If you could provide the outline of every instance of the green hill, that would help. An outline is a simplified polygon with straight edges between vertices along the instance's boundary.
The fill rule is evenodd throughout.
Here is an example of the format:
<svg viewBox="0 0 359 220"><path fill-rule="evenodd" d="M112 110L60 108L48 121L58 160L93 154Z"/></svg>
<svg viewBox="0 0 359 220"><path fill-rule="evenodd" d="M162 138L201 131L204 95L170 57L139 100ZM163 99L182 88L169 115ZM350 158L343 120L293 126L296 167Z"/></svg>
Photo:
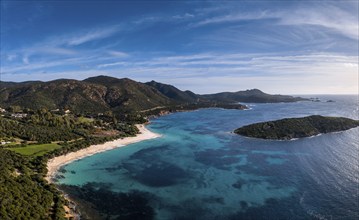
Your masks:
<svg viewBox="0 0 359 220"><path fill-rule="evenodd" d="M313 115L308 117L298 118L287 118L279 120L259 123L249 125L239 128L234 131L237 134L249 137L260 138L265 139L288 140L295 138L299 138L312 136L324 133L334 132L346 130L359 126L359 121L351 119L340 117L326 117L318 115Z"/></svg>
<svg viewBox="0 0 359 220"><path fill-rule="evenodd" d="M148 85L154 88L159 91L165 96L172 100L174 102L183 102L190 103L197 102L200 96L190 91L182 91L171 85L161 83L155 81L151 81L146 83L146 85Z"/></svg>
<svg viewBox="0 0 359 220"><path fill-rule="evenodd" d="M84 80L83 82L88 83L94 85L100 85L106 87L106 92L103 94L102 99L108 106L110 109L122 111L123 110L130 111L134 110L137 111L141 110L150 109L159 106L163 106L171 104L171 100L165 96L160 92L154 88L143 83L138 82L131 80L127 78L119 79L111 77L103 76L96 77L92 77Z"/></svg>
<svg viewBox="0 0 359 220"><path fill-rule="evenodd" d="M15 85L2 84L0 92L0 107L6 107L16 105L32 109L46 108L49 109L69 109L75 112L80 113L88 112L93 113L98 113L110 110L124 111L141 110L155 107L161 105L166 105L170 103L170 100L155 89L144 84L127 79L119 79L101 76L87 79L83 81L61 79L48 82L18 83Z"/></svg>

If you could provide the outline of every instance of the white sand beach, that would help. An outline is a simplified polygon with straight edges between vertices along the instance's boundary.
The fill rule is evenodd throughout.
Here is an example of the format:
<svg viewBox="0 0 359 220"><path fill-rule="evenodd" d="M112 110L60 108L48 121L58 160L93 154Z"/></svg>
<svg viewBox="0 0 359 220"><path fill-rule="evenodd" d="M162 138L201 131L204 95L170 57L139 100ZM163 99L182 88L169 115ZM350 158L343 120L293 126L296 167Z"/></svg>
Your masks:
<svg viewBox="0 0 359 220"><path fill-rule="evenodd" d="M47 164L48 174L47 172L46 180L50 183L60 167L73 161L78 160L91 155L116 148L126 146L126 145L146 140L160 137L161 135L154 133L150 131L143 125L137 125L140 132L139 134L133 137L128 137L112 141L97 145L92 145L87 148L75 152L67 153L69 154L59 156L49 160Z"/></svg>

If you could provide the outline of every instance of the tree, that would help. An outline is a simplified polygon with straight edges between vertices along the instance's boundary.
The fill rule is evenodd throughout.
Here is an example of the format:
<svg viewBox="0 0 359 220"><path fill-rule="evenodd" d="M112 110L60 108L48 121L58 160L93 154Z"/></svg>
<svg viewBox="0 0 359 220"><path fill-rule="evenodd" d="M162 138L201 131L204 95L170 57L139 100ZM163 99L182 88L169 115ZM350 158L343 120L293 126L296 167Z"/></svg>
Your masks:
<svg viewBox="0 0 359 220"><path fill-rule="evenodd" d="M11 106L7 108L7 111L11 113L21 112L21 107L16 105L15 106Z"/></svg>

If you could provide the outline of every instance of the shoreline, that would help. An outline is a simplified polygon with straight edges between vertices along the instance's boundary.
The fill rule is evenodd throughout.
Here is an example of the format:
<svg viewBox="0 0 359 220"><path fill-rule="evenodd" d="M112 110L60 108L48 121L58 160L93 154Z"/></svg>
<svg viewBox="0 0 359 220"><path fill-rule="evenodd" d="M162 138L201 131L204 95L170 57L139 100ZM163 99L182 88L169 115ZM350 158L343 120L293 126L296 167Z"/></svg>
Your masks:
<svg viewBox="0 0 359 220"><path fill-rule="evenodd" d="M126 146L130 144L135 143L142 141L157 138L162 136L156 133L152 132L146 128L144 124L136 125L139 130L139 134L133 137L128 137L122 138L96 145L92 145L86 148L73 152L50 159L47 163L47 167L48 171L45 179L50 183L54 183L53 179L56 175L58 170L63 166L74 161L99 153L117 148Z"/></svg>

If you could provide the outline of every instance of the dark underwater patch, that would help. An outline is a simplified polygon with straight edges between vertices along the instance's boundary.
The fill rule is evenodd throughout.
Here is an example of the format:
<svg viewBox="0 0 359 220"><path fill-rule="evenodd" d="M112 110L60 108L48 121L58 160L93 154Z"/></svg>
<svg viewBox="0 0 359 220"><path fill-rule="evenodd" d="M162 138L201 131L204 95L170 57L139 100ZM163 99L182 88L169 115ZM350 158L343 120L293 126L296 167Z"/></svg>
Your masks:
<svg viewBox="0 0 359 220"><path fill-rule="evenodd" d="M243 180L239 180L233 184L232 183L232 187L239 189L241 189L244 183L244 181Z"/></svg>
<svg viewBox="0 0 359 220"><path fill-rule="evenodd" d="M223 197L211 196L209 197L204 198L201 200L205 203L215 203L222 204L223 206L224 202L224 198Z"/></svg>
<svg viewBox="0 0 359 220"><path fill-rule="evenodd" d="M193 198L193 199L186 200L179 204L175 206L169 207L165 207L169 210L170 210L172 215L170 219L181 220L209 220L220 219L213 216L214 213L209 209L205 206L202 200L197 198Z"/></svg>
<svg viewBox="0 0 359 220"><path fill-rule="evenodd" d="M206 165L212 166L218 168L218 169L229 170L231 165L234 164L238 163L240 160L240 158L236 157L238 155L234 154L233 156L231 149L230 151L226 150L216 149L217 150L210 149L208 149L204 151L195 152L195 159L196 161Z"/></svg>
<svg viewBox="0 0 359 220"><path fill-rule="evenodd" d="M101 188L109 190L114 185L111 183L95 182L90 182L85 184L84 183L83 187L90 187L94 189L101 189Z"/></svg>
<svg viewBox="0 0 359 220"><path fill-rule="evenodd" d="M135 220L149 220L154 218L155 214L154 210L149 205L149 199L153 196L147 192L135 191L131 191L127 193L123 193L113 192L103 187L98 188L99 184L97 183L88 183L81 187L78 186L62 185L61 188L77 199L83 200L87 202L92 204L92 208L93 208L101 215L101 219Z"/></svg>
<svg viewBox="0 0 359 220"><path fill-rule="evenodd" d="M157 154L159 154L164 151L169 149L171 147L167 145L163 145L158 147L153 147L140 150L130 156L129 159L132 160L136 159L143 160L151 160L158 157Z"/></svg>
<svg viewBox="0 0 359 220"><path fill-rule="evenodd" d="M240 205L242 209L247 209L248 207L248 203L245 201L240 201Z"/></svg>
<svg viewBox="0 0 359 220"><path fill-rule="evenodd" d="M63 173L63 174L67 173L67 170L65 168L61 167L62 168L58 169L58 173Z"/></svg>
<svg viewBox="0 0 359 220"><path fill-rule="evenodd" d="M110 172L115 172L124 168L123 167L122 165L119 165L115 167L108 167L103 169L106 170L106 171L112 173Z"/></svg>
<svg viewBox="0 0 359 220"><path fill-rule="evenodd" d="M269 165L266 160L269 156L262 154L248 154L247 159L249 161L246 165L240 166L235 167L236 171L235 172L236 174L247 173L257 176L269 177L266 181L278 188L290 186L295 185L300 179L297 175L293 175L292 171L297 169L295 163L290 161L295 159L288 156L275 156L278 158L288 160L285 164L285 169L283 169L284 165L279 165L273 166ZM271 178L271 176L279 176L282 178ZM255 180L251 180L252 184Z"/></svg>
<svg viewBox="0 0 359 220"><path fill-rule="evenodd" d="M240 201L240 206L242 210L236 213L227 216L223 216L222 219L231 220L245 219L247 220L266 219L270 220L271 219L283 220L292 219L301 220L312 219L302 208L300 205L299 200L294 197L290 197L285 199L280 199L270 198L266 200L264 205L260 206L251 206L245 201Z"/></svg>
<svg viewBox="0 0 359 220"><path fill-rule="evenodd" d="M64 179L65 177L65 176L60 174L56 174L54 179L57 181L60 179Z"/></svg>
<svg viewBox="0 0 359 220"><path fill-rule="evenodd" d="M189 175L181 168L171 164L162 162L161 164L152 164L148 167L145 167L141 172L136 174L133 178L145 185L153 187L163 187L175 185L179 183L182 179L189 178Z"/></svg>
<svg viewBox="0 0 359 220"><path fill-rule="evenodd" d="M121 164L121 168L125 169L130 178L132 178L141 183L147 186L154 187L163 187L170 186L178 184L184 180L190 178L190 175L186 171L179 167L173 164L161 160L161 154L171 148L167 145L162 145L162 146L143 149L131 155L129 159L125 161Z"/></svg>

